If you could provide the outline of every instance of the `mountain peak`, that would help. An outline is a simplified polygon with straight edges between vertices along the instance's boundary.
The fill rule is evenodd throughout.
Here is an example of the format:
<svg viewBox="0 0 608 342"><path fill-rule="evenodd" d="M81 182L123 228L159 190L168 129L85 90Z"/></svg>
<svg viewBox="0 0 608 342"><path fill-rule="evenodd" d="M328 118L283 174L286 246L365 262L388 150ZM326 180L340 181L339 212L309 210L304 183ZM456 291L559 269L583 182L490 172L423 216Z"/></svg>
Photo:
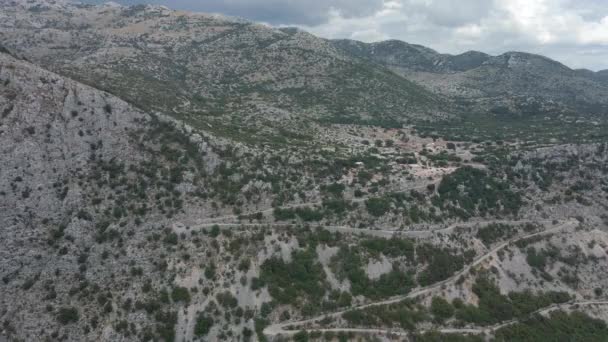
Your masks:
<svg viewBox="0 0 608 342"><path fill-rule="evenodd" d="M564 72L568 73L573 71L573 70L561 63L541 55L531 53L516 51L509 51L490 59L489 63L496 65L501 65L510 68L541 68L546 71L550 69L554 72Z"/></svg>

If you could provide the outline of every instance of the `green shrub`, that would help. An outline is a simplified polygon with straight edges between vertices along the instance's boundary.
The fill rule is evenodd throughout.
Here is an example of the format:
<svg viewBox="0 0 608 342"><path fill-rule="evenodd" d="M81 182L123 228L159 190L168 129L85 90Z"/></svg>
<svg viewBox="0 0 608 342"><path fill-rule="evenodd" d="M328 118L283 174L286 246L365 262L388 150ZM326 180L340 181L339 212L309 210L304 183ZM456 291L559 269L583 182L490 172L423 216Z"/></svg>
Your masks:
<svg viewBox="0 0 608 342"><path fill-rule="evenodd" d="M177 322L177 313L170 311L162 311L156 313L155 317L158 323L156 327L157 332L160 338L166 342L171 342L175 341L175 326Z"/></svg>
<svg viewBox="0 0 608 342"><path fill-rule="evenodd" d="M64 307L59 309L57 315L57 319L61 324L66 325L68 324L77 322L79 319L79 314L77 309L73 307Z"/></svg>
<svg viewBox="0 0 608 342"><path fill-rule="evenodd" d="M448 319L454 315L454 308L451 304L441 297L433 297L431 305L431 312L437 317L441 319Z"/></svg>
<svg viewBox="0 0 608 342"><path fill-rule="evenodd" d="M367 210L371 215L378 217L382 216L387 213L390 209L391 203L388 199L384 198L370 198L365 202Z"/></svg>
<svg viewBox="0 0 608 342"><path fill-rule="evenodd" d="M585 314L580 312L567 313L562 311L551 312L550 317L545 317L540 315L536 315L531 318L520 323L514 324L500 329L496 332L495 339L498 342L525 342L548 341L574 341L597 342L606 342L608 335L608 327L604 321L592 318Z"/></svg>
<svg viewBox="0 0 608 342"><path fill-rule="evenodd" d="M371 327L375 328L384 326L392 328L395 324L406 330L414 330L417 323L428 320L428 316L424 307L416 304L410 300L405 300L400 302L379 306L375 306L367 308L348 311L342 314L342 318L347 321L350 325L356 326Z"/></svg>
<svg viewBox="0 0 608 342"><path fill-rule="evenodd" d="M214 324L214 320L210 317L208 316L204 313L199 313L198 317L197 318L194 330L194 334L199 337L207 335L213 326Z"/></svg>
<svg viewBox="0 0 608 342"><path fill-rule="evenodd" d="M307 331L298 331L293 337L293 341L296 342L308 342L309 340L309 335Z"/></svg>
<svg viewBox="0 0 608 342"><path fill-rule="evenodd" d="M482 241L487 247L496 242L507 237L512 237L516 231L512 226L504 224L490 224L486 226L478 229L476 237Z"/></svg>
<svg viewBox="0 0 608 342"><path fill-rule="evenodd" d="M333 199L329 200L324 200L322 205L325 210L339 215L344 213L352 209L351 203L347 201L342 199Z"/></svg>
<svg viewBox="0 0 608 342"><path fill-rule="evenodd" d="M542 251L537 253L536 249L533 247L531 247L527 249L526 253L527 255L526 260L528 264L532 267L542 270L544 269L547 261L545 256L543 252Z"/></svg>
<svg viewBox="0 0 608 342"><path fill-rule="evenodd" d="M292 209L287 209L275 208L273 212L273 213L275 220L280 221L286 221L295 219L295 211Z"/></svg>
<svg viewBox="0 0 608 342"><path fill-rule="evenodd" d="M205 277L210 280L214 279L216 274L216 268L215 264L212 263L205 268L204 273Z"/></svg>
<svg viewBox="0 0 608 342"><path fill-rule="evenodd" d="M446 279L453 275L457 271L464 268L465 258L462 256L452 254L449 250L436 247L428 244L425 244L417 247L417 259L419 263L428 263L428 266L418 275L418 281L421 285L426 286Z"/></svg>
<svg viewBox="0 0 608 342"><path fill-rule="evenodd" d="M254 320L254 329L258 338L258 342L265 342L268 340L267 339L263 333L264 329L269 325L269 323L266 319L256 318Z"/></svg>
<svg viewBox="0 0 608 342"><path fill-rule="evenodd" d="M377 238L369 238L371 239L366 239L361 242L361 246L365 248L373 254L371 255L376 255L383 254L389 257L397 258L396 257L404 256L409 259L413 259L415 247L414 242L408 239L396 238L389 239Z"/></svg>
<svg viewBox="0 0 608 342"><path fill-rule="evenodd" d="M227 291L224 291L224 292L217 294L216 297L217 302L223 307L233 309L237 307L238 306L238 302L237 298L232 295L233 294Z"/></svg>
<svg viewBox="0 0 608 342"><path fill-rule="evenodd" d="M385 298L401 294L406 294L414 284L412 277L395 267L388 273L382 275L376 280L370 280L363 269L363 261L358 248L354 247L342 246L336 255L332 258L331 263L332 268L339 279L348 279L351 284L351 292L353 296L362 295L374 299Z"/></svg>
<svg viewBox="0 0 608 342"><path fill-rule="evenodd" d="M344 190L345 190L345 186L343 184L335 183L334 183L329 185L322 187L322 190L327 193L337 198L341 198Z"/></svg>
<svg viewBox="0 0 608 342"><path fill-rule="evenodd" d="M323 219L324 215L322 211L307 207L300 208L292 209L286 208L288 209L275 208L273 212L274 216L277 221L283 221L292 220L296 218L296 216L306 222L319 221Z"/></svg>
<svg viewBox="0 0 608 342"><path fill-rule="evenodd" d="M439 199L443 206L453 214L465 219L476 215L497 214L501 213L508 214L516 214L519 210L523 203L520 194L512 192L508 184L500 180L489 175L484 171L468 166L459 169L448 175L444 176L438 188Z"/></svg>
<svg viewBox="0 0 608 342"><path fill-rule="evenodd" d="M174 287L171 294L171 297L174 302L178 302L189 303L191 299L190 294L188 289L183 287Z"/></svg>
<svg viewBox="0 0 608 342"><path fill-rule="evenodd" d="M218 237L221 231L219 225L213 225L210 230L209 235L213 238L214 238Z"/></svg>
<svg viewBox="0 0 608 342"><path fill-rule="evenodd" d="M319 304L325 293L325 273L321 265L316 259L316 253L313 249L308 249L303 251L294 251L292 254L292 261L286 264L280 257L274 257L267 260L261 265L260 280L267 285L271 296L280 303L287 304L296 304L303 299Z"/></svg>
<svg viewBox="0 0 608 342"><path fill-rule="evenodd" d="M555 303L564 303L570 300L570 296L564 292L550 292L534 294L528 291L520 292L512 292L507 296L502 295L496 285L492 282L485 275L477 278L476 282L473 287L473 292L479 297L479 304L477 308L471 305L464 305L457 309L456 316L463 321L484 325L494 324L516 318L524 318L528 315L544 307L550 306Z"/></svg>
<svg viewBox="0 0 608 342"><path fill-rule="evenodd" d="M172 245L176 245L178 242L178 237L176 233L172 232L168 234L167 234L164 239L163 241L167 244Z"/></svg>
<svg viewBox="0 0 608 342"><path fill-rule="evenodd" d="M323 219L324 215L322 211L311 208L305 207L303 208L296 208L295 211L296 215L306 222L319 221Z"/></svg>
<svg viewBox="0 0 608 342"><path fill-rule="evenodd" d="M474 335L446 334L438 332L429 332L419 335L413 335L413 341L416 342L483 342L484 340L483 336Z"/></svg>

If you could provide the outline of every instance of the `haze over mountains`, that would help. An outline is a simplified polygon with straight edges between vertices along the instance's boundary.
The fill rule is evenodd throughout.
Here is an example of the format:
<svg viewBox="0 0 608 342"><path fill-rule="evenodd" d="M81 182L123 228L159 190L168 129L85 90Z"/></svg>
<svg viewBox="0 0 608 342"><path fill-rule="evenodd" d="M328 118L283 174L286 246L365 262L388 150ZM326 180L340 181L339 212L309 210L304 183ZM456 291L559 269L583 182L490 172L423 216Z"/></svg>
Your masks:
<svg viewBox="0 0 608 342"><path fill-rule="evenodd" d="M458 342L563 340L604 341L608 338L608 214L608 71L573 70L545 57L519 52L492 56L474 51L455 56L399 41L372 43L324 39L293 28L278 29L238 19L170 10L160 6L81 5L61 0L0 0L0 341L369 341Z"/></svg>

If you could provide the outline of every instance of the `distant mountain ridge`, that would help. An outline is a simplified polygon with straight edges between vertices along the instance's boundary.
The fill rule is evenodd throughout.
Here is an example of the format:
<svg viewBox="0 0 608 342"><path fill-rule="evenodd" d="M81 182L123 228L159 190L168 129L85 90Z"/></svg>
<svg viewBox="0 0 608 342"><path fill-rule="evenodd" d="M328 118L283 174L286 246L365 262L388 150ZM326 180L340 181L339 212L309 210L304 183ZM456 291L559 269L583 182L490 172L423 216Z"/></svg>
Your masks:
<svg viewBox="0 0 608 342"><path fill-rule="evenodd" d="M335 46L344 50L353 55L389 66L405 68L414 71L441 72L456 72L469 70L478 67L485 62L492 57L482 52L474 51L470 51L457 55L441 54L432 49L416 44L411 44L397 40L390 40L374 43L365 43L353 40L342 39L331 41Z"/></svg>
<svg viewBox="0 0 608 342"><path fill-rule="evenodd" d="M608 122L605 110L607 71L572 70L545 57L516 52L493 56L473 51L454 56L398 41L370 44L322 39L299 29L270 27L236 18L171 10L163 6L83 5L61 0L0 0L0 341L114 341L131 342L379 340L452 341L570 340L603 341L608 334L608 263L608 215Z"/></svg>
<svg viewBox="0 0 608 342"><path fill-rule="evenodd" d="M495 57L475 50L456 55L442 54L429 48L396 40L373 43L366 43L350 40L326 40L294 28L273 28L235 18L171 10L163 6L78 5L62 0L38 0L25 3L6 0L0 0L0 43L10 51L46 68L117 95L144 110L162 112L201 128L233 138L254 137L256 141L274 141L281 135L298 136L306 142L311 125L329 123L369 124L390 127L459 119L470 113L491 120L498 118L560 117L567 122L578 121L594 122L608 117L608 71L597 72L574 70L543 56L520 52L507 52Z"/></svg>
<svg viewBox="0 0 608 342"><path fill-rule="evenodd" d="M474 110L480 112L496 112L528 115L530 111L539 114L565 114L588 117L588 115L605 117L608 113L608 71L593 72L589 71L573 70L562 64L543 56L521 52L508 52L494 57L481 52L471 51L458 55L441 54L431 49L418 45L392 40L376 43L365 43L349 40L333 40L333 45L353 55L385 66L400 75L425 87L433 92L464 101Z"/></svg>
<svg viewBox="0 0 608 342"><path fill-rule="evenodd" d="M494 60L499 60L511 56L517 56L544 59L547 63L551 63L566 69L573 70L561 63L541 55L518 51L508 51L502 54L494 56L480 51L470 50L456 55L452 54L441 53L422 45L409 43L394 39L369 43L348 39L331 39L333 45L358 57L375 61L383 64L401 67L419 71L436 72L454 72L467 71L479 67L487 62L493 63ZM596 72L586 69L576 69L575 71L585 72L590 78L608 78L608 70L601 70Z"/></svg>
<svg viewBox="0 0 608 342"><path fill-rule="evenodd" d="M76 5L63 2L43 2L23 3L4 0L0 2L0 43L10 50L52 70L118 95L145 110L164 112L199 127L212 128L239 137L252 134L271 136L281 129L301 134L310 122L361 123L398 126L416 120L439 120L453 114L452 106L445 98L391 72L382 66L348 55L325 40L302 31L275 29L262 25L220 16L169 10L161 6Z"/></svg>

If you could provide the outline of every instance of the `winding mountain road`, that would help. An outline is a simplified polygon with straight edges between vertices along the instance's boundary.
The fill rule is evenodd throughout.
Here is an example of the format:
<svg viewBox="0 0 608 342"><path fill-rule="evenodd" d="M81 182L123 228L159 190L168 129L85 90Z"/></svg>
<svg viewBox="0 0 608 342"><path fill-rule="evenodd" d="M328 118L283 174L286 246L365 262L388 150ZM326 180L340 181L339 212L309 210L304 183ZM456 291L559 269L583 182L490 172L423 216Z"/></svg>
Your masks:
<svg viewBox="0 0 608 342"><path fill-rule="evenodd" d="M446 334L484 334L493 333L500 329L520 322L522 319L515 319L495 325L486 327L472 328L443 328L428 330L418 330L417 332L422 334L428 332L433 331ZM345 332L371 334L380 334L398 336L406 336L411 335L411 332L390 329L364 328L330 328L326 329L312 329L315 331L323 333L326 332L335 332L333 333ZM608 305L608 301L578 301L559 304L554 304L548 307L542 308L525 316L530 317L537 314L545 314L553 311L582 306ZM293 335L301 330L283 330L281 334L288 335Z"/></svg>
<svg viewBox="0 0 608 342"><path fill-rule="evenodd" d="M201 224L208 223L221 222L227 220L237 220L241 217L249 216L257 214L271 214L276 209L274 208L265 209L237 215L230 215L207 218L205 218L199 221ZM323 201L316 201L314 202L308 202L304 203L292 204L279 207L282 209L292 209L308 207L323 205ZM424 184L426 185L421 185L399 189L400 192L415 190L426 189L429 184ZM369 199L363 196L362 198L358 198L348 199L352 203L360 203L364 202Z"/></svg>
<svg viewBox="0 0 608 342"><path fill-rule="evenodd" d="M576 220L570 219L553 228L542 231L521 236L514 237L496 246L464 268L447 279L426 287L420 288L413 291L406 295L398 296L389 299L357 306L351 307L347 309L327 314L304 320L279 323L270 325L264 329L264 334L268 336L287 335L292 335L301 330L288 330L285 328L305 325L317 322L326 318L336 318L349 311L397 303L407 299L415 298L433 291L443 286L456 281L461 276L466 274L474 267L495 256L497 252L518 241L538 236L551 234L566 228L573 228L579 223ZM387 330L377 329L357 329L357 331L364 330L367 332L381 331L386 334ZM345 331L356 331L346 329Z"/></svg>
<svg viewBox="0 0 608 342"><path fill-rule="evenodd" d="M456 223L446 227L440 227L423 230L381 229L373 229L359 228L347 226L335 225L321 225L317 226L332 232L336 232L367 235L372 236L388 238L396 236L400 237L421 238L428 237L436 233L451 233L454 229L462 227L468 227L483 226L491 224L502 224L515 225L531 223L544 223L542 224L552 223L552 220L489 220L487 221L477 221L462 223ZM221 227L244 228L266 227L281 228L302 226L300 224L280 223L241 223L237 222L229 223L200 223L187 228L191 230L198 230L208 228L215 226ZM174 228L178 234L186 231L185 226L182 228Z"/></svg>

